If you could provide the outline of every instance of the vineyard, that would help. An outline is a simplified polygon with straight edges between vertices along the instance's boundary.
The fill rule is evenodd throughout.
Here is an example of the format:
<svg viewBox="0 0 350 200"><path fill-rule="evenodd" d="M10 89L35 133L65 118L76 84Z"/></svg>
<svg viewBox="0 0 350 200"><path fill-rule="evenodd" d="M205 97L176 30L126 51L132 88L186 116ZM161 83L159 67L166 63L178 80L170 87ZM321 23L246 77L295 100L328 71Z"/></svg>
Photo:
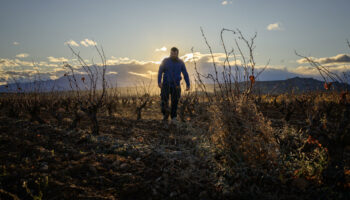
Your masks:
<svg viewBox="0 0 350 200"><path fill-rule="evenodd" d="M177 122L163 122L160 110L160 96L151 92L151 84L144 83L131 94L121 94L119 87L110 87L105 77L108 66L102 49L95 47L101 59L100 65L87 65L82 57L70 47L86 76L78 76L77 67L67 63L62 64L68 73L63 74L69 82L71 90L42 92L39 85L34 85L32 92L24 91L20 84L0 96L0 199L209 199L350 199L350 96L348 92L348 75L338 76L310 58L301 56L319 72L324 81L324 86L321 90L299 93L288 92L280 94L262 93L253 91L259 76L267 66L257 71L253 54L255 35L248 40L239 30L223 29L221 33L228 32L237 37L236 46L241 62L231 59L234 52L228 52L223 41L226 58L223 66L218 67L213 55L213 74L201 74L194 57L192 61L197 75L191 91L183 93L179 103ZM202 29L204 39L212 55L211 48ZM243 45L248 51L241 51ZM337 83L341 88L333 88Z"/></svg>

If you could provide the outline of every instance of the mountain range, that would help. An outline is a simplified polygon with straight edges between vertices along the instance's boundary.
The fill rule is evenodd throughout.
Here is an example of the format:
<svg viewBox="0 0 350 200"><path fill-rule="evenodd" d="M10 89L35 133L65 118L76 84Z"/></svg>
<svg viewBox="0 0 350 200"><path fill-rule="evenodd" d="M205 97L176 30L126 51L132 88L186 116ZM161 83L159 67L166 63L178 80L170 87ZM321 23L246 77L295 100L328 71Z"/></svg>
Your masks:
<svg viewBox="0 0 350 200"><path fill-rule="evenodd" d="M254 93L271 94L279 94L289 92L300 93L304 92L317 91L325 91L324 86L324 82L311 78L294 77L284 80L256 81L253 90ZM75 83L71 81L73 77L71 76L63 76L58 79L54 80L48 80L15 84L15 83L0 86L0 93L15 92L19 91L24 92L41 91L39 92L62 91L68 91L75 87ZM138 86L139 87L143 85L152 85L154 89L156 86L155 81L148 78L137 75L128 74L127 79L125 77L123 80L123 74L110 74L106 75L106 79L110 88L116 87L121 88L132 88ZM75 79L77 80L78 87L83 90L88 87L90 83L88 78L82 75L75 75ZM350 88L349 84L344 84L336 82L333 82L330 90L341 90L345 88ZM101 83L99 80L97 84L97 89L101 89ZM242 85L245 83L241 83Z"/></svg>

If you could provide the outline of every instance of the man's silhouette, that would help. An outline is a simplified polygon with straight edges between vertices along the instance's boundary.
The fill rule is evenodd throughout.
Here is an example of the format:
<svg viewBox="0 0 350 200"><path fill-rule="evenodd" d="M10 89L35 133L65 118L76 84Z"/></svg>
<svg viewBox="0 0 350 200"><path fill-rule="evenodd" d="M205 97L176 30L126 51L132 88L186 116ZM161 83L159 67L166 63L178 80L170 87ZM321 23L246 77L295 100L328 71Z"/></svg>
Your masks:
<svg viewBox="0 0 350 200"><path fill-rule="evenodd" d="M158 75L158 85L161 89L161 110L163 114L163 121L167 121L169 117L169 94L171 97L171 110L170 114L173 121L176 121L177 113L177 107L179 99L181 95L181 89L180 85L181 77L181 73L183 74L186 84L186 91L190 90L190 82L186 67L182 60L178 58L179 50L175 47L171 48L170 57L164 59L161 64L159 68ZM161 80L163 75L163 81Z"/></svg>

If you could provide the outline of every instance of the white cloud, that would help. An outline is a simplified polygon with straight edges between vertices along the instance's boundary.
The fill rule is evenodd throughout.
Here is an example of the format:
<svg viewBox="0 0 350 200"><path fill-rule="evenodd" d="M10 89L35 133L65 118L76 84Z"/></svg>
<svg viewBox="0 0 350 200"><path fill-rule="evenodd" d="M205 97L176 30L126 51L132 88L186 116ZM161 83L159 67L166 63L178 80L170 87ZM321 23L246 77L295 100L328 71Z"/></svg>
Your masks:
<svg viewBox="0 0 350 200"><path fill-rule="evenodd" d="M122 57L118 58L114 56L111 56L111 58L107 60L107 65L131 64L139 65L152 64L160 64L161 62L165 57L160 60L156 61L147 61L141 60L131 59L127 57ZM193 58L196 62L200 62L202 63L206 62L208 63L212 63L212 58L211 54L203 54L199 52L195 52L194 54L192 53L188 53L184 55L179 57L181 59L185 62L187 63L189 62L193 62ZM224 60L225 61L226 57L225 53L213 53L214 59L214 60L218 65L223 64ZM230 55L229 58L230 64L233 65L235 64L233 55ZM239 56L237 55L236 54L237 59L236 63L238 64L236 65L241 65L242 62L239 60Z"/></svg>
<svg viewBox="0 0 350 200"><path fill-rule="evenodd" d="M318 58L310 57L312 60L321 64L336 63L350 63L350 55L346 54L339 54L337 55L332 57L328 57ZM305 58L300 58L302 59L297 60L297 63L301 64L305 63L309 63L308 62Z"/></svg>
<svg viewBox="0 0 350 200"><path fill-rule="evenodd" d="M347 72L346 73L350 72L350 55L346 54L338 54L338 55L331 57L320 57L322 58L309 57L314 61L320 63L324 67L331 72L334 73L339 74L337 75L342 76L343 72ZM299 74L312 75L319 75L319 72L316 67L313 67L309 65L307 60L304 58L300 58L302 59L297 60L297 63L301 65L294 69L292 69L292 71Z"/></svg>
<svg viewBox="0 0 350 200"><path fill-rule="evenodd" d="M47 67L59 67L59 65L57 64L52 63L48 63L44 61L40 61L42 62L34 63L38 66Z"/></svg>
<svg viewBox="0 0 350 200"><path fill-rule="evenodd" d="M310 66L299 66L294 69L289 70L293 72L296 73L306 75L317 75L318 73L317 69Z"/></svg>
<svg viewBox="0 0 350 200"><path fill-rule="evenodd" d="M290 69L291 72L299 74L306 75L319 76L319 72L315 67L309 66L298 66L298 67ZM346 65L335 64L333 65L328 65L327 68L329 71L338 75L341 77L343 76L343 72L345 73L349 73L350 71L350 65L346 66Z"/></svg>
<svg viewBox="0 0 350 200"><path fill-rule="evenodd" d="M196 62L207 63L212 63L212 58L211 54L203 54L199 52L195 52L194 54L190 53L184 55L180 57L184 62L193 62L193 58ZM214 61L219 65L223 65L223 64L226 59L226 54L224 53L213 53ZM237 64L237 65L241 65L242 64L241 60L237 59L235 62L233 54L232 56L231 54L228 58L229 61L231 66ZM236 57L239 57L237 54ZM227 62L226 65L227 67Z"/></svg>
<svg viewBox="0 0 350 200"><path fill-rule="evenodd" d="M111 71L113 72L107 72L107 74L115 75L119 73L117 72Z"/></svg>
<svg viewBox="0 0 350 200"><path fill-rule="evenodd" d="M70 41L67 41L63 44L67 45L74 46L79 46L79 44L73 40L68 40Z"/></svg>
<svg viewBox="0 0 350 200"><path fill-rule="evenodd" d="M0 81L11 81L13 77L14 78L20 82L25 81L30 81L35 80L39 71L41 78L45 79L51 77L57 76L61 77L64 72L62 72L61 66L58 65L53 63L49 63L45 61L35 62L28 61L24 61L19 59L14 59L0 58L0 71L1 69L0 77Z"/></svg>
<svg viewBox="0 0 350 200"><path fill-rule="evenodd" d="M232 4L232 1L228 1L226 0L224 2L223 0L221 4L223 5Z"/></svg>
<svg viewBox="0 0 350 200"><path fill-rule="evenodd" d="M51 62L56 63L62 62L66 62L69 60L63 57L57 58L50 56L48 57L47 57L50 63Z"/></svg>
<svg viewBox="0 0 350 200"><path fill-rule="evenodd" d="M29 66L33 66L33 63L32 62L24 61L17 59L13 59L15 60L4 58L0 58L0 67L4 68L5 67L16 67Z"/></svg>
<svg viewBox="0 0 350 200"><path fill-rule="evenodd" d="M25 53L20 53L22 54L17 54L16 57L19 58L25 58L29 56L29 54Z"/></svg>
<svg viewBox="0 0 350 200"><path fill-rule="evenodd" d="M107 65L112 65L127 64L144 65L150 63L157 63L159 62L153 61L142 61L134 59L131 59L127 57L123 57L117 58L113 56L110 57L112 58L107 60Z"/></svg>
<svg viewBox="0 0 350 200"><path fill-rule="evenodd" d="M145 72L147 73L140 73L129 71L128 73L130 74L139 76L150 79L154 79L154 78L158 73L159 72L149 71Z"/></svg>
<svg viewBox="0 0 350 200"><path fill-rule="evenodd" d="M81 41L80 44L86 47L90 46L94 46L98 44L92 40L86 38L86 39Z"/></svg>
<svg viewBox="0 0 350 200"><path fill-rule="evenodd" d="M17 41L13 42L13 45L19 45L19 42L15 42Z"/></svg>
<svg viewBox="0 0 350 200"><path fill-rule="evenodd" d="M111 56L111 59L108 59L107 62L108 65L122 64L126 64L130 62L130 59L128 57L124 57L123 59L123 57L119 58L117 58L113 56Z"/></svg>
<svg viewBox="0 0 350 200"><path fill-rule="evenodd" d="M53 75L52 75L48 77L52 80L55 80L59 78L59 76Z"/></svg>
<svg viewBox="0 0 350 200"><path fill-rule="evenodd" d="M34 62L34 63L30 61L24 61L17 59L12 59L0 58L0 69L5 70L11 70L27 68L33 69L36 67L41 67L40 70L41 71L46 70L46 68L54 69L55 68L59 67L57 64L45 62L46 61Z"/></svg>
<svg viewBox="0 0 350 200"><path fill-rule="evenodd" d="M167 49L164 45L162 48L158 48L154 50L157 52L158 52L162 51L165 52Z"/></svg>
<svg viewBox="0 0 350 200"><path fill-rule="evenodd" d="M55 79L62 76L66 72L59 63L69 60L64 57L55 57L49 56L47 61L36 62L34 66L31 62L23 61L16 59L4 59L0 58L0 70L5 73L0 73L0 82L9 79L6 77L13 76L21 80L31 80L37 72L36 69L47 78ZM156 80L156 78L159 66L161 60L155 61L149 61L133 59L128 57L118 57L112 56L107 60L108 68L108 75L110 76L117 75L119 86L129 86L134 84L138 80ZM318 71L307 64L304 63L296 68L286 68L283 66L268 66L268 69L261 76L260 80L269 80L289 78L299 75L305 75L313 77L319 77ZM205 75L214 73L211 54L196 52L192 53L187 53L180 57L185 63L188 72L191 78L195 73L193 59L195 59L199 72ZM344 62L337 62L335 63L329 63L325 64L331 71L336 73L350 70L350 65L346 66ZM216 63L219 74L223 71L223 64L226 58L225 53L213 53L214 59ZM346 59L346 56L338 55L330 58L337 61ZM242 62L239 56L237 58L237 65L243 74L243 70L241 67ZM82 74L84 72L79 65L74 65L77 73ZM231 54L229 58L231 66L235 66L234 58ZM263 65L257 65L255 70L259 71L265 66ZM69 59L73 63L73 59Z"/></svg>
<svg viewBox="0 0 350 200"><path fill-rule="evenodd" d="M272 31L274 31L283 30L282 25L281 23L277 22L276 23L270 24L267 26L267 30Z"/></svg>

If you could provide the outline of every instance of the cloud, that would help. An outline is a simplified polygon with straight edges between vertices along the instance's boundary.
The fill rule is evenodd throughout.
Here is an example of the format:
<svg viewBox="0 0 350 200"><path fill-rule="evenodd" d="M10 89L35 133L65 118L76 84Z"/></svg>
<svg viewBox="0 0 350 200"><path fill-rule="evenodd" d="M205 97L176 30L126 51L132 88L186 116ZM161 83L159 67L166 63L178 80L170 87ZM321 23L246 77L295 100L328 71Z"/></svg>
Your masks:
<svg viewBox="0 0 350 200"><path fill-rule="evenodd" d="M13 42L13 45L19 45L19 42L15 42L17 41Z"/></svg>
<svg viewBox="0 0 350 200"><path fill-rule="evenodd" d="M97 45L98 44L94 41L87 38L81 41L80 42L81 45L86 47L93 46ZM70 41L67 41L64 43L65 45L76 46L78 47L79 45L76 41L72 40L68 40Z"/></svg>
<svg viewBox="0 0 350 200"><path fill-rule="evenodd" d="M180 57L184 62L193 62L194 59L197 62L203 62L212 63L213 60L211 54L203 54L199 52L194 52L196 53L189 53L184 55ZM226 54L224 53L213 53L214 61L215 62L220 65L223 65L225 60L226 60ZM233 64L241 65L242 62L238 59L235 62L233 54L232 56L231 54L228 58L230 65L235 65ZM236 55L236 57L240 57L238 56ZM227 63L226 64L227 66Z"/></svg>
<svg viewBox="0 0 350 200"><path fill-rule="evenodd" d="M226 0L224 2L223 0L221 4L223 5L232 4L232 1L228 1Z"/></svg>
<svg viewBox="0 0 350 200"><path fill-rule="evenodd" d="M24 61L18 59L14 59L0 58L0 66L2 69L7 68L19 67L28 66L33 66L33 63L32 62Z"/></svg>
<svg viewBox="0 0 350 200"><path fill-rule="evenodd" d="M155 81L161 60L153 61L138 60L126 57L119 57L111 56L107 61L108 68L106 73L110 76L116 76L118 81L119 86L129 86L140 80L150 80ZM43 77L56 79L58 77L62 77L65 71L60 64L65 61L70 61L74 62L74 59L70 60L66 58L49 56L47 61L36 62L34 66L33 63L16 59L5 59L0 58L0 70L7 72L3 74L0 73L0 79L11 74L22 81L28 81L33 80L33 76L37 73L37 69L44 74ZM185 63L189 74L193 77L194 69L193 59L195 59L198 69L204 74L213 73L212 59L211 54L203 54L199 52L185 54L180 57ZM225 53L214 53L214 59L220 69L222 69L221 65L225 59ZM78 74L84 73L84 69L83 71L78 64L77 66L73 66L77 71ZM231 65L235 65L230 56ZM236 64L240 64L239 60Z"/></svg>
<svg viewBox="0 0 350 200"><path fill-rule="evenodd" d="M350 63L350 55L344 54L338 54L338 55L331 57L327 57L319 58L309 57L316 62L320 63L321 64L338 63ZM297 63L301 64L305 63L309 63L308 62L305 58L302 58L298 60L297 59Z"/></svg>
<svg viewBox="0 0 350 200"><path fill-rule="evenodd" d="M44 79L50 79L50 77L54 77L61 76L66 72L59 68L62 68L56 64L43 61L37 62L30 62L21 60L16 58L17 59L0 58L0 81L10 82L14 79L20 82L25 82L32 81L37 79L40 73L40 78Z"/></svg>
<svg viewBox="0 0 350 200"><path fill-rule="evenodd" d="M343 73L349 73L350 71L350 65L345 65L342 63L335 63L333 64L328 64L324 65L330 72L338 74L339 76L343 76ZM299 74L316 75L318 76L319 74L318 70L315 67L302 65L295 68L290 70L292 71Z"/></svg>
<svg viewBox="0 0 350 200"><path fill-rule="evenodd" d="M281 23L277 22L276 23L270 24L267 26L267 30L272 31L279 31L283 30L282 25Z"/></svg>
<svg viewBox="0 0 350 200"><path fill-rule="evenodd" d="M109 58L106 62L107 62L107 65L111 65L126 64L134 64L143 65L149 63L153 63L157 64L161 62L153 61L142 61L134 59L131 59L127 57L123 57L117 58L113 56L112 55L110 60Z"/></svg>
<svg viewBox="0 0 350 200"><path fill-rule="evenodd" d="M105 73L108 74L111 75L109 74L115 75L119 73L117 72L111 71L113 72L109 72Z"/></svg>
<svg viewBox="0 0 350 200"><path fill-rule="evenodd" d="M57 77L64 75L62 74L58 74L51 72L42 72L35 70L19 70L15 71L7 71L1 74L0 76L0 80L9 84L9 83L13 83L15 79L18 83L24 82L28 82L36 80L40 77L40 80L44 80L53 79L51 78L57 79Z"/></svg>
<svg viewBox="0 0 350 200"><path fill-rule="evenodd" d="M40 67L40 71L43 71L52 70L60 66L58 65L53 63L49 63L44 61L36 62L23 61L18 59L8 59L0 58L0 70L8 71L17 70L30 69L34 69L38 67Z"/></svg>
<svg viewBox="0 0 350 200"><path fill-rule="evenodd" d="M108 69L107 74L111 76L117 76L119 86L127 86L133 85L134 82L138 80L150 80L148 79L156 80L158 70L161 60L155 61L149 61L133 59L126 57L118 57L112 56L107 61ZM22 72L21 77L29 79L35 70L34 69L35 66L39 66L39 71L45 73L49 73L50 77L62 76L62 67L60 67L58 63L68 61L68 59L61 57L56 58L56 57L51 56L47 58L49 62L42 61L33 66L29 62L21 61L18 59L14 60L6 59L0 59L0 66L5 65L11 65L11 68L6 68L5 71ZM209 73L214 74L211 54L205 54L198 52L188 53L180 57L185 63L188 72L192 77L195 73L193 59L195 60L199 71L204 74L208 74ZM214 59L220 72L223 68L222 66L226 58L225 53L213 53ZM232 55L229 58L231 66L236 66ZM76 69L78 74L84 72L77 64ZM241 66L241 61L237 60L236 64ZM29 70L24 72L23 69ZM22 67L26 65L29 67ZM28 74L25 77L24 74Z"/></svg>
<svg viewBox="0 0 350 200"><path fill-rule="evenodd" d="M57 58L50 56L48 57L47 57L49 61L49 62L58 63L66 62L69 60L63 57Z"/></svg>
<svg viewBox="0 0 350 200"><path fill-rule="evenodd" d="M80 44L86 47L90 46L94 46L98 44L92 40L86 38L86 39L81 41Z"/></svg>
<svg viewBox="0 0 350 200"><path fill-rule="evenodd" d="M107 72L108 78L114 81L113 83L117 82L117 85L121 87L134 85L141 81L152 81L156 82L159 65L162 60L154 61L149 61L133 59L128 57L119 57L111 56L107 61ZM27 81L34 80L38 69L43 78L52 79L56 79L63 76L67 69L61 67L60 62L68 61L69 60L63 57L57 57L49 56L47 61L36 62L34 66L31 62L23 61L19 59L10 59L0 58L0 70L5 73L0 73L0 82L7 82L9 77L14 77L20 81ZM304 63L295 68L287 68L283 66L273 66L269 65L267 69L259 76L259 80L281 80L298 76L319 78L318 71L307 64ZM196 65L199 72L204 75L210 74L215 75L211 54L197 52L192 53L187 53L180 57L185 63L188 72L192 82L193 78L196 74L193 59L196 61ZM227 55L223 53L214 53L213 55L218 71L218 75L220 79L224 68L222 67ZM346 66L343 62L326 63L325 65L333 72L337 72L350 71L350 66ZM232 67L232 73L235 73L235 66L237 66L240 73L244 76L244 71L242 67L241 68L242 62L239 56L237 58L236 64L233 56L229 56L229 60ZM324 60L343 61L347 61L346 56L340 56L338 55ZM82 74L86 72L78 65L73 66L77 74ZM257 65L255 69L257 73L263 69L264 65ZM204 81L210 83L209 79ZM98 62L97 66L101 66ZM225 70L229 70L227 66ZM73 60L68 59L73 62Z"/></svg>
<svg viewBox="0 0 350 200"><path fill-rule="evenodd" d="M130 71L127 73L134 75L139 76L150 79L155 79L156 76L158 72L152 71L148 70L150 71L148 71L145 73L139 73Z"/></svg>
<svg viewBox="0 0 350 200"><path fill-rule="evenodd" d="M162 48L158 48L154 50L157 52L161 52L160 51L164 52L168 49L164 46Z"/></svg>
<svg viewBox="0 0 350 200"><path fill-rule="evenodd" d="M74 46L79 46L79 44L73 40L68 40L70 41L67 41L63 44L67 45Z"/></svg>
<svg viewBox="0 0 350 200"><path fill-rule="evenodd" d="M25 53L20 53L22 54L17 54L16 57L19 58L25 58L29 56L29 54Z"/></svg>
<svg viewBox="0 0 350 200"><path fill-rule="evenodd" d="M310 57L313 61L320 63L324 67L331 72L337 74L341 77L343 76L343 73L350 73L350 55L346 54L338 54L338 55L331 57L324 57L320 58ZM294 72L300 74L308 75L319 76L319 71L314 67L310 66L306 59L302 58L298 60L297 59L297 63L301 65L291 70Z"/></svg>
<svg viewBox="0 0 350 200"><path fill-rule="evenodd" d="M299 66L294 69L291 69L291 71L293 71L295 73L306 75L317 75L318 73L317 69L310 66Z"/></svg>
<svg viewBox="0 0 350 200"><path fill-rule="evenodd" d="M40 61L40 62L34 64L41 67L51 67L49 68L55 67L59 67L59 65L57 64L52 63L48 63L44 61Z"/></svg>
<svg viewBox="0 0 350 200"><path fill-rule="evenodd" d="M55 80L61 77L55 75L51 75L49 77L51 80Z"/></svg>

